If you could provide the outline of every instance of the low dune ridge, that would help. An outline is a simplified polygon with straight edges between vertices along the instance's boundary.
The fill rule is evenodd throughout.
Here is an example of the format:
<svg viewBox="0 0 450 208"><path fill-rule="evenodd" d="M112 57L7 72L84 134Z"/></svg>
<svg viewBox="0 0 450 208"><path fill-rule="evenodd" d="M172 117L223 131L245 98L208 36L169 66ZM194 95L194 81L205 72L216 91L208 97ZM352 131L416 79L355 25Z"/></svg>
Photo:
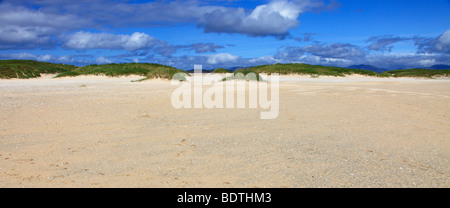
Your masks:
<svg viewBox="0 0 450 208"><path fill-rule="evenodd" d="M280 77L279 106L279 116L274 120L259 120L260 109L175 109L171 104L171 96L176 87L169 80L157 79L134 82L147 76L85 76L56 78L52 75L42 74L40 78L0 80L0 187L450 187L449 179L450 127L450 79L402 78L350 75L343 77L284 75Z"/></svg>

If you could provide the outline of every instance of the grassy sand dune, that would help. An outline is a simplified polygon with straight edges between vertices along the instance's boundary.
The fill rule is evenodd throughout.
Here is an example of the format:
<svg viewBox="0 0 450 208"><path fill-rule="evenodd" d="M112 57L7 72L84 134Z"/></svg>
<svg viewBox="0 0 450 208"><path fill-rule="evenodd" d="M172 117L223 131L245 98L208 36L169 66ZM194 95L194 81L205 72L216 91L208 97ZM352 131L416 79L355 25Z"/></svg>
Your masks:
<svg viewBox="0 0 450 208"><path fill-rule="evenodd" d="M184 71L171 67L163 65L158 64L142 63L127 63L125 64L116 64L94 65L90 65L78 68L71 71L66 72L58 74L56 77L74 76L85 75L104 75L113 77L118 76L138 75L147 77L142 80L154 78L172 79L173 75L177 73L184 73Z"/></svg>
<svg viewBox="0 0 450 208"><path fill-rule="evenodd" d="M0 60L0 79L19 78L23 79L40 77L42 73L43 74L48 74L67 73L79 67L71 65L60 64L56 64L45 62L41 62L29 60Z"/></svg>
<svg viewBox="0 0 450 208"><path fill-rule="evenodd" d="M450 69L448 70L439 70L421 69L399 69L401 70L397 70L387 71L380 74L396 77L425 77L430 78L442 76L447 77L450 75Z"/></svg>
<svg viewBox="0 0 450 208"><path fill-rule="evenodd" d="M28 60L0 60L0 79L19 78L34 78L39 77L43 74L57 74L55 78L64 77L72 77L82 75L104 75L113 77L118 76L124 76L133 75L146 76L143 80L155 78L170 79L177 73L184 73L188 76L186 71L172 67L159 64L147 63L134 63L91 65L80 67L69 65L40 62ZM381 73L360 69L352 69L337 67L294 63L292 64L283 64L263 65L234 70L234 74L241 73L245 75L249 73L255 73L258 78L260 73L270 74L275 73L282 75L309 75L313 78L320 76L327 76L344 77L350 75L360 75L378 77L423 77L427 78L440 77L449 77L450 70L408 69L394 70ZM211 73L232 73L228 69L218 68Z"/></svg>
<svg viewBox="0 0 450 208"><path fill-rule="evenodd" d="M236 70L237 71L247 72L250 71L256 73L265 73L269 74L273 73L277 73L285 75L290 74L310 75L329 76L342 76L356 74L364 75L369 76L380 76L380 74L372 71L357 69L351 69L336 67L316 65L311 65L305 64L295 63L293 64L284 64L264 65L256 66L244 69Z"/></svg>
<svg viewBox="0 0 450 208"><path fill-rule="evenodd" d="M215 69L210 73L231 73L231 71L227 69L221 68L217 68Z"/></svg>

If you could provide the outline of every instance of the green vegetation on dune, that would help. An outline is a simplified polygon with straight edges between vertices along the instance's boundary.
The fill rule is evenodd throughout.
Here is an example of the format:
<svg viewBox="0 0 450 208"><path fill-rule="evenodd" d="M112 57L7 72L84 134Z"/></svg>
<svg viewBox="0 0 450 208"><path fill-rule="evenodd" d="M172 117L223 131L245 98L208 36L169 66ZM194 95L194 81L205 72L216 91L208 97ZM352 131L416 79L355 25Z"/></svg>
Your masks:
<svg viewBox="0 0 450 208"><path fill-rule="evenodd" d="M279 73L280 75L293 74L300 74L311 75L315 77L320 76L343 76L355 74L363 75L367 76L388 77L421 77L432 78L438 76L444 76L448 77L450 73L450 70L442 70L420 69L406 69L387 71L379 73L372 71L360 69L352 69L336 67L328 66L315 65L301 64L296 63L294 64L284 64L264 65L256 66L244 69L239 69L234 72L241 72L245 74L252 72L256 74L263 73L269 74L274 73Z"/></svg>
<svg viewBox="0 0 450 208"><path fill-rule="evenodd" d="M141 80L155 78L171 79L177 73L184 73L188 76L185 71L171 67L158 64L144 63L105 64L103 65L89 65L81 67L70 65L47 63L49 62L41 62L29 60L0 60L0 79L19 78L31 78L40 77L40 75L44 73L51 74L57 74L54 78L63 77L70 77L82 75L102 75L115 77L116 76L138 75L147 77ZM184 80L181 75L176 79Z"/></svg>
<svg viewBox="0 0 450 208"><path fill-rule="evenodd" d="M158 64L142 63L125 63L123 64L116 64L94 65L90 65L78 68L72 71L59 74L55 77L73 76L84 75L103 75L110 76L114 77L119 76L136 75L145 76L146 78L140 80L140 81L148 79L155 78L171 79L176 73L181 73L185 71L171 67Z"/></svg>
<svg viewBox="0 0 450 208"><path fill-rule="evenodd" d="M450 70L440 70L420 69L401 69L399 70L386 71L382 73L381 74L381 75L397 77L423 77L432 78L438 76L443 76L448 77L450 74Z"/></svg>
<svg viewBox="0 0 450 208"><path fill-rule="evenodd" d="M228 70L223 68L218 68L214 70L210 73L230 73L232 72Z"/></svg>
<svg viewBox="0 0 450 208"><path fill-rule="evenodd" d="M89 65L75 69L74 72L77 72L84 75L103 75L115 77L116 76L139 75L146 76L147 74L150 70L150 68L154 68L153 64L142 64L132 63L129 63L125 64L115 64L93 65Z"/></svg>
<svg viewBox="0 0 450 208"><path fill-rule="evenodd" d="M22 79L39 77L43 74L52 74L68 72L73 70L78 67L71 65L60 64L56 64L45 62L41 62L29 60L0 60L0 79L19 78L24 78Z"/></svg>
<svg viewBox="0 0 450 208"><path fill-rule="evenodd" d="M268 74L277 73L281 75L296 74L307 75L311 75L311 77L326 76L343 76L355 74L367 76L388 77L421 77L432 78L438 76L444 76L448 77L450 73L450 70L441 70L419 69L407 69L387 71L379 73L372 71L360 69L352 69L336 67L328 66L312 65L297 63L291 64L285 64L263 65L242 69L235 70L235 74L240 72L245 75L251 72L255 73L259 77L259 73L264 73Z"/></svg>
<svg viewBox="0 0 450 208"><path fill-rule="evenodd" d="M73 77L77 76L82 75L81 73L74 71L66 71L68 72L63 72L58 74L58 75L55 76L55 78L64 77Z"/></svg>
<svg viewBox="0 0 450 208"><path fill-rule="evenodd" d="M185 81L186 80L185 76L190 76L185 71L177 69L172 67L164 66L161 65L152 69L151 71L147 73L147 77L146 79L158 78L167 79L176 79L181 81Z"/></svg>
<svg viewBox="0 0 450 208"><path fill-rule="evenodd" d="M350 69L337 67L316 65L312 65L297 63L291 64L284 64L264 65L256 66L244 69L235 70L237 72L244 71L250 71L256 73L256 74L261 73L268 73L266 74L277 73L282 75L293 74L315 75L332 76L344 76L354 74L359 74L369 76L379 76L379 74L375 72L366 70L356 69Z"/></svg>
<svg viewBox="0 0 450 208"><path fill-rule="evenodd" d="M43 74L58 74L54 77L61 77L85 75L98 75L115 76L138 75L146 77L138 81L155 78L172 79L176 75L175 79L182 80L186 80L184 76L189 76L185 71L168 66L158 64L146 63L132 63L116 64L90 65L82 67L78 67L72 65L58 64L28 60L0 60L0 79L17 78L32 78L39 77ZM370 76L387 77L423 77L432 78L438 76L449 76L450 70L410 69L406 69L387 71L380 73L359 69L350 69L337 67L316 65L312 65L297 63L285 64L263 65L240 69L233 72L235 76L227 77L231 79L244 79L249 80L250 78L245 75L253 73L257 76L253 79L261 80L259 74L264 73L268 74L277 73L281 75L294 74L311 75L311 77L326 76L343 76L355 74ZM212 73L231 73L228 69L217 68Z"/></svg>

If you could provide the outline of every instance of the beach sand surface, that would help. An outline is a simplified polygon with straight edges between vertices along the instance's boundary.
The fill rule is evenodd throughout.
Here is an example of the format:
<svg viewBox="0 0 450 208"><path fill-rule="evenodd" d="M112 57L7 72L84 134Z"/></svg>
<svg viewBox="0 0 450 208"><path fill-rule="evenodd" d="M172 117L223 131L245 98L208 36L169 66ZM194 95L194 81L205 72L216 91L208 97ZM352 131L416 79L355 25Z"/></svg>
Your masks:
<svg viewBox="0 0 450 208"><path fill-rule="evenodd" d="M261 108L202 109L175 109L171 104L171 94L179 87L166 80L151 80L140 82L130 82L143 77L127 77L111 78L99 76L88 76L52 79L50 74L40 78L24 80L0 80L0 187L446 187L450 187L450 83L450 79L378 78L355 76L340 78L330 77L282 76L279 89L279 115L276 119L264 120L260 119Z"/></svg>

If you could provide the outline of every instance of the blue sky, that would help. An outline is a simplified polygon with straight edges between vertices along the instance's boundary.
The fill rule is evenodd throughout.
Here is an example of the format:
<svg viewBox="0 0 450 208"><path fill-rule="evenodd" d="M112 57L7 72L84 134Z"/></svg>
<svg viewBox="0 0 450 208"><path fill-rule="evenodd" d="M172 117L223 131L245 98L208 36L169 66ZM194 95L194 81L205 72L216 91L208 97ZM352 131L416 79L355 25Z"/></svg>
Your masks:
<svg viewBox="0 0 450 208"><path fill-rule="evenodd" d="M2 0L0 4L0 59L29 59L78 65L133 62L159 63L183 69L192 69L194 64L202 64L204 68L230 67L280 63L300 63L329 65L345 67L350 65L367 64L389 69L420 67L427 67L438 64L450 64L450 0L270 0L260 1L220 0L192 1L98 0L43 0L37 1L15 0Z"/></svg>

